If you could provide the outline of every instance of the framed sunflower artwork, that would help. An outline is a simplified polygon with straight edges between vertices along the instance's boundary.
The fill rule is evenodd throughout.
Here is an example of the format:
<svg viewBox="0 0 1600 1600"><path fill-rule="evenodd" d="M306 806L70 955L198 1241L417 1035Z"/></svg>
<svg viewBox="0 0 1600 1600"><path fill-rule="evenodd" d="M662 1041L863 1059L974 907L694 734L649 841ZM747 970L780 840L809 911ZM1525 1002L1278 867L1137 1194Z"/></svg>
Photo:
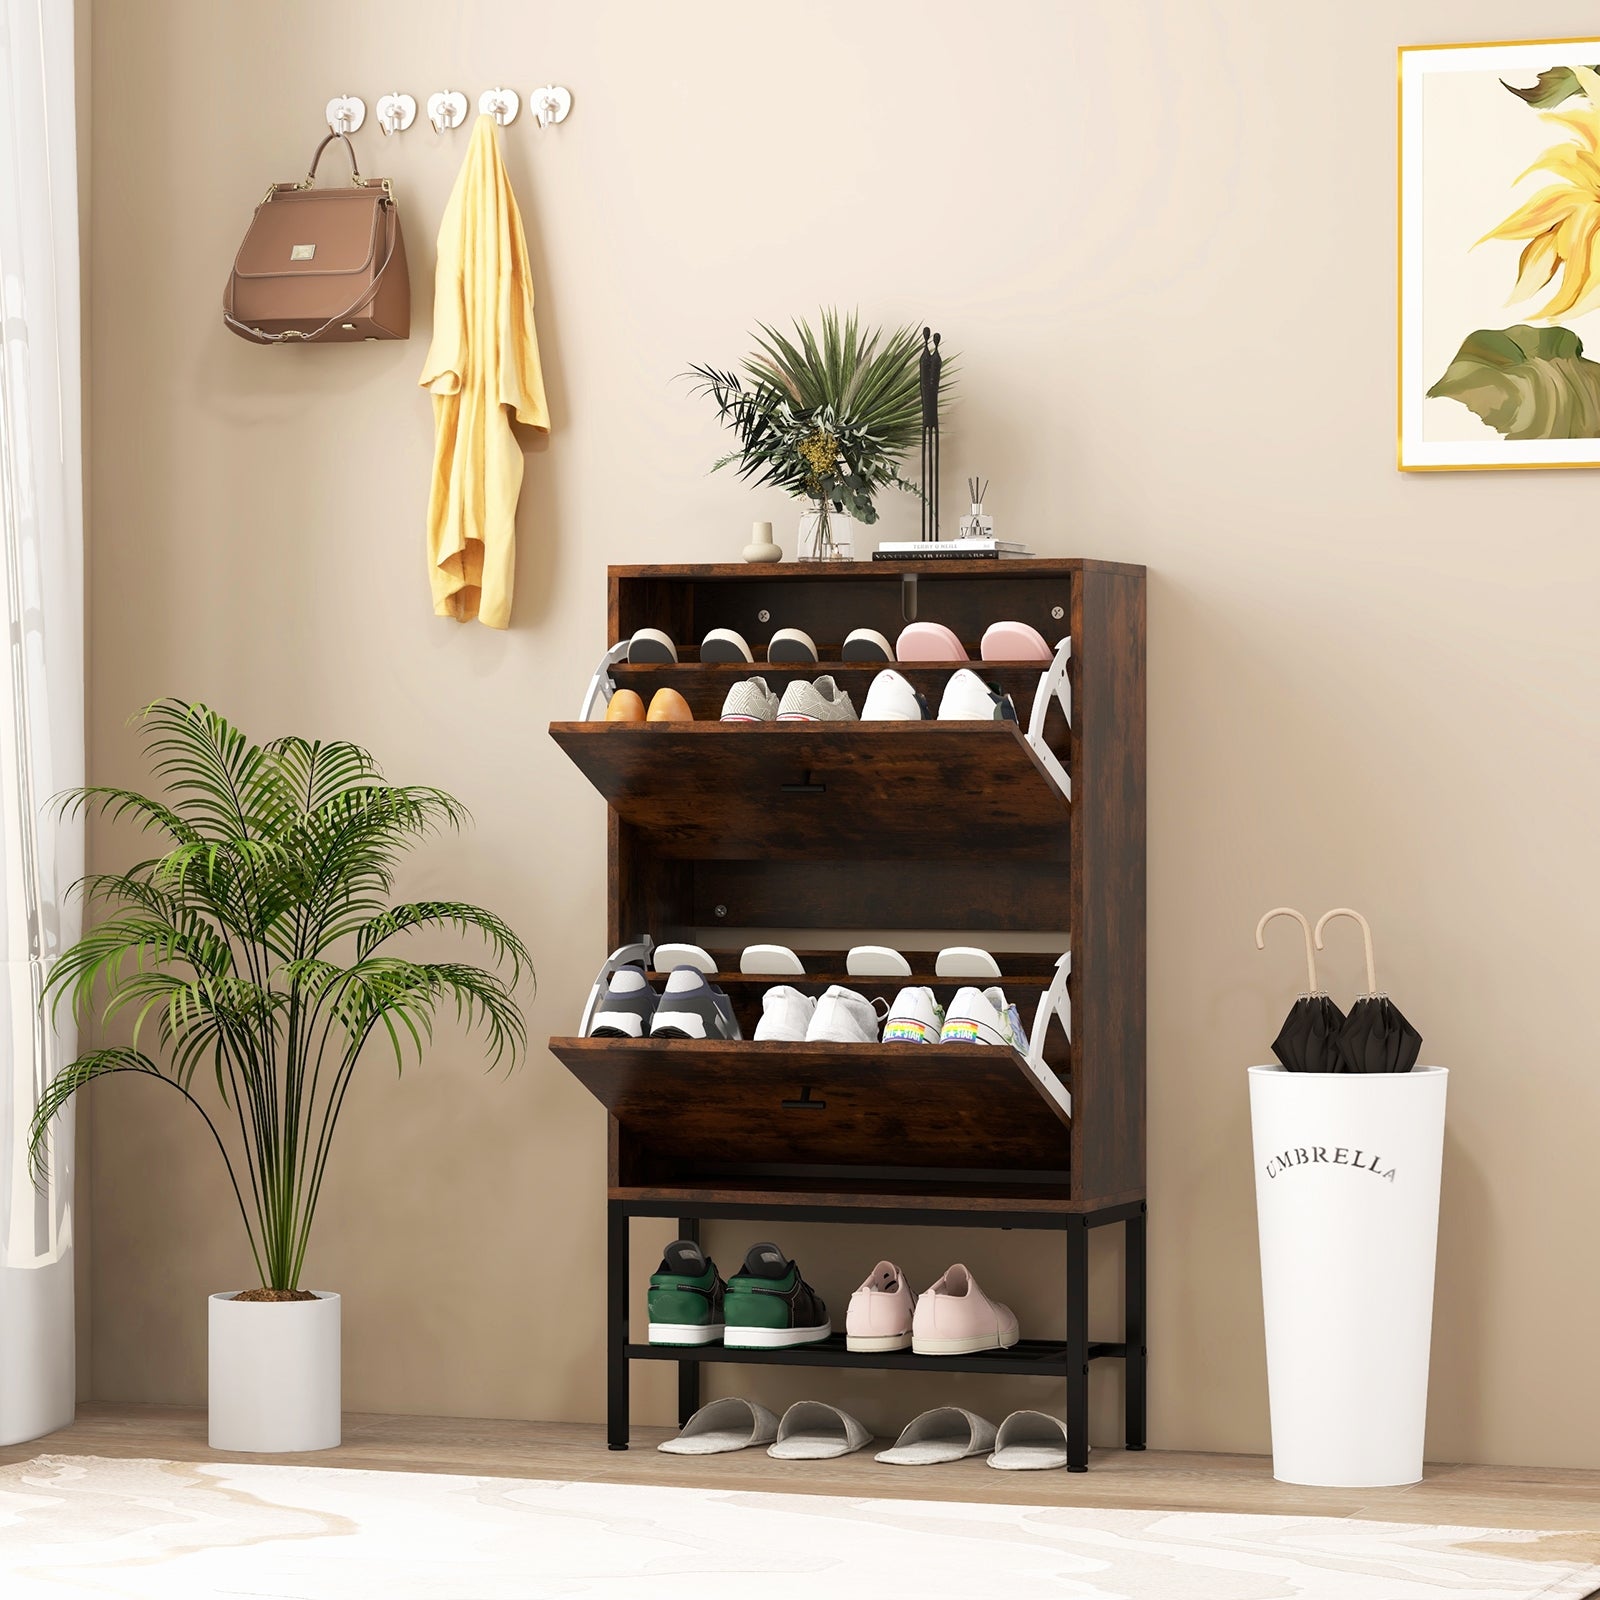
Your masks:
<svg viewBox="0 0 1600 1600"><path fill-rule="evenodd" d="M1400 260L1399 467L1410 470L1600 466L1600 39L1405 47L1400 50Z"/></svg>

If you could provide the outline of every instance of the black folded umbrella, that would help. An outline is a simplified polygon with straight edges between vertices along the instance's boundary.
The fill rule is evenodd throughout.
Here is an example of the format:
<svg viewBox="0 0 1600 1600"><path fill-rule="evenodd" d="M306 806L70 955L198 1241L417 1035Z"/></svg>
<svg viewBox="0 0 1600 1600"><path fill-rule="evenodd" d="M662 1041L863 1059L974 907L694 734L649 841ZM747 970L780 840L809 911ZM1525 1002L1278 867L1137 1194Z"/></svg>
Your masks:
<svg viewBox="0 0 1600 1600"><path fill-rule="evenodd" d="M1338 908L1325 913L1315 928L1316 947L1323 948L1323 928L1333 918L1344 916L1360 922L1364 937L1368 992L1356 1000L1338 1032L1335 1042L1337 1063L1328 1069L1343 1073L1410 1073L1420 1054L1422 1036L1387 995L1378 991L1371 929L1364 916L1350 908Z"/></svg>
<svg viewBox="0 0 1600 1600"><path fill-rule="evenodd" d="M1308 919L1294 908L1280 907L1266 913L1257 925L1256 940L1258 949L1265 949L1264 929L1271 920L1279 915L1291 916L1301 924L1305 939L1308 977L1308 990L1294 1002L1271 1048L1286 1071L1331 1073L1339 1070L1337 1044L1347 1020L1340 1008L1317 984L1312 929Z"/></svg>

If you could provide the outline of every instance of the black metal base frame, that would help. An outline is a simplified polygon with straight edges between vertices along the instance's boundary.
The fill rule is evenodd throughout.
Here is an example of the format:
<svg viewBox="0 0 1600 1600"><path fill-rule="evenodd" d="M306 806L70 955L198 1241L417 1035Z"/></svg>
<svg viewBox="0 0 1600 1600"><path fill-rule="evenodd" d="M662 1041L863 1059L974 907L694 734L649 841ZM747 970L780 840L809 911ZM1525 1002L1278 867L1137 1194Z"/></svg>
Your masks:
<svg viewBox="0 0 1600 1600"><path fill-rule="evenodd" d="M701 1365L711 1362L1001 1373L1065 1378L1069 1471L1087 1471L1090 1362L1115 1357L1124 1361L1126 1449L1143 1451L1146 1441L1146 1202L1139 1202L1061 1216L1006 1212L789 1206L769 1207L707 1204L696 1217L681 1217L677 1206L658 1202L612 1199L607 1209L607 1437L609 1450L628 1449L630 1416L630 1363L634 1360L672 1360L678 1363L678 1406L680 1426L699 1408ZM629 1220L633 1217L678 1217L679 1237L698 1240L702 1220L725 1217L774 1218L799 1222L880 1222L957 1227L1061 1229L1067 1238L1065 1341L1024 1341L1010 1349L957 1358L916 1356L910 1352L848 1352L840 1335L815 1346L730 1350L722 1346L670 1347L629 1342L630 1261ZM1088 1230L1117 1223L1124 1226L1124 1334L1122 1342L1091 1342L1088 1337Z"/></svg>

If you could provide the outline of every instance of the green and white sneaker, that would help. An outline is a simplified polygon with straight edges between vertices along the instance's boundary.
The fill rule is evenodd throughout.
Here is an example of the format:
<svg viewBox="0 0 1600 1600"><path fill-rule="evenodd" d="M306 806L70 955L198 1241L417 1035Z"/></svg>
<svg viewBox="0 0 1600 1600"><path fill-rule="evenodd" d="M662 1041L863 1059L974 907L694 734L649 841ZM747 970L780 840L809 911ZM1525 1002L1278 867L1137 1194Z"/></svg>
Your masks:
<svg viewBox="0 0 1600 1600"><path fill-rule="evenodd" d="M660 1268L651 1277L647 1298L649 1344L688 1346L714 1343L723 1338L725 1285L714 1264L693 1241L679 1240L667 1245Z"/></svg>
<svg viewBox="0 0 1600 1600"><path fill-rule="evenodd" d="M742 1270L727 1281L725 1345L730 1348L776 1348L826 1341L832 1331L825 1302L802 1278L797 1266L774 1243L762 1242L750 1247Z"/></svg>

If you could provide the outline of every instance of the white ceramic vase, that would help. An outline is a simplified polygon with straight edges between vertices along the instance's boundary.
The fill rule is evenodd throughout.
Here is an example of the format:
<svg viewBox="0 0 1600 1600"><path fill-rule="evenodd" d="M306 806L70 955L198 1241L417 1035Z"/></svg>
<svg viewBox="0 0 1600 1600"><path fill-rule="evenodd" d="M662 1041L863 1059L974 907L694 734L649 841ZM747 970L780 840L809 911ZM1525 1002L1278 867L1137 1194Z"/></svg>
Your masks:
<svg viewBox="0 0 1600 1600"><path fill-rule="evenodd" d="M257 1453L316 1451L336 1447L341 1440L341 1303L338 1294L318 1292L312 1301L241 1302L231 1294L213 1294L209 1300L209 1443L213 1449Z"/></svg>
<svg viewBox="0 0 1600 1600"><path fill-rule="evenodd" d="M1279 1066L1252 1066L1249 1073L1274 1472L1279 1481L1326 1487L1376 1487L1416 1483L1422 1474L1447 1078L1446 1068L1417 1066L1411 1073L1359 1075L1287 1072Z"/></svg>

